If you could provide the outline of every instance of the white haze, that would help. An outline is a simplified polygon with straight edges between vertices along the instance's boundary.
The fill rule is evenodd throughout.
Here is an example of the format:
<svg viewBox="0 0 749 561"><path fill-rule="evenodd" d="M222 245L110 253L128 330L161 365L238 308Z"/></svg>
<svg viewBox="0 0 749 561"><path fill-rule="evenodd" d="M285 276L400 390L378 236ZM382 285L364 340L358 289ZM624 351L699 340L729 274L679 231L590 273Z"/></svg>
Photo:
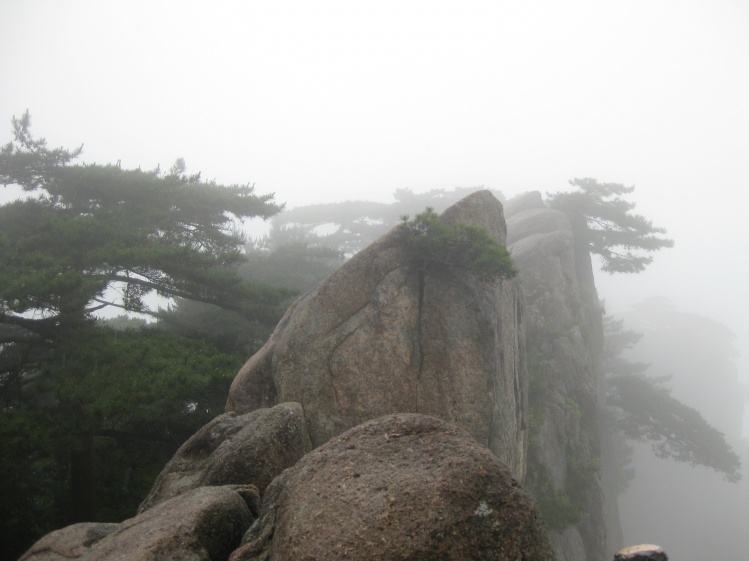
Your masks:
<svg viewBox="0 0 749 561"><path fill-rule="evenodd" d="M742 351L741 373L748 376L749 321L749 4L743 1L551 2L231 2L141 1L129 2L5 0L0 10L0 140L10 139L10 117L31 110L35 131L55 145L76 146L85 142L84 161L121 162L124 167L167 167L181 155L193 170L223 182L253 182L260 193L272 192L289 206L353 199L389 201L395 188L429 189L484 185L512 194L531 189L552 191L565 188L567 179L584 176L635 185L638 210L669 230L678 246L660 254L645 274L600 279L599 284L612 312L653 293L670 295L680 306L724 321L735 332Z"/></svg>
<svg viewBox="0 0 749 561"><path fill-rule="evenodd" d="M566 188L568 179L584 176L636 186L637 210L668 230L677 247L657 253L654 264L642 275L598 278L599 292L614 315L650 295L668 295L679 309L709 316L727 325L736 335L740 377L749 382L749 59L749 3L743 0L519 1L163 1L3 0L0 4L0 142L10 140L10 118L31 110L34 131L55 146L85 146L83 161L168 169L177 157L185 157L190 170L227 183L255 183L258 193L275 192L277 200L291 206L356 199L388 202L396 188L423 190L482 185L511 195L527 190L554 191Z"/></svg>

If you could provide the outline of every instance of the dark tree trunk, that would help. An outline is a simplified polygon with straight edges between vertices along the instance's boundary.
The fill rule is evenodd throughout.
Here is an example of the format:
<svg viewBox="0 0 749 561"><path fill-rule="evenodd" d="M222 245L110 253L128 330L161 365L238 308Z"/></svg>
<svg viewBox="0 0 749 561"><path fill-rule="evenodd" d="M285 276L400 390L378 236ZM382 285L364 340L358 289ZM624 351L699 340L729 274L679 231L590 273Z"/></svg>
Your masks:
<svg viewBox="0 0 749 561"><path fill-rule="evenodd" d="M95 499L94 491L95 487L94 472L93 437L89 435L81 436L79 443L71 449L70 453L72 516L73 522L95 521Z"/></svg>

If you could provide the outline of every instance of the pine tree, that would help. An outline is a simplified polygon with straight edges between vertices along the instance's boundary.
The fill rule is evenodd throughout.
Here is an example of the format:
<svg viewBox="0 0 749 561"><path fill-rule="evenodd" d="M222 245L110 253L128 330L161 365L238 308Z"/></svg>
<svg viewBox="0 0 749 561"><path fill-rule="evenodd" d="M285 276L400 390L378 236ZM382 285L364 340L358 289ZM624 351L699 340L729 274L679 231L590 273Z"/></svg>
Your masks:
<svg viewBox="0 0 749 561"><path fill-rule="evenodd" d="M250 322L275 314L293 292L246 280L238 271L246 259L242 248L245 240L236 223L244 219L270 217L282 209L270 195L256 195L252 185L221 185L187 173L181 159L168 172L121 169L119 165L77 164L82 149L49 148L44 140L31 135L29 113L13 121L13 140L0 149L0 184L21 186L28 196L0 206L0 445L5 483L0 494L0 542L11 544L0 557L16 558L29 540L62 525L81 520L120 520L131 514L170 452L209 419L222 411L229 383L246 356L217 349L214 345L149 329L114 330L102 322L103 309L120 309L158 318L165 297L207 303L234 311Z"/></svg>
<svg viewBox="0 0 749 561"><path fill-rule="evenodd" d="M614 183L601 183L591 178L575 179L568 182L574 187L578 187L578 191L548 194L548 201L551 207L564 211L570 215L576 238L586 243L590 252L600 256L603 262L602 270L611 273L640 273L654 259L648 254L674 245L674 241L660 236L666 233L665 229L653 226L651 221L642 216L631 212L636 206L622 197L634 191L634 186L628 187Z"/></svg>

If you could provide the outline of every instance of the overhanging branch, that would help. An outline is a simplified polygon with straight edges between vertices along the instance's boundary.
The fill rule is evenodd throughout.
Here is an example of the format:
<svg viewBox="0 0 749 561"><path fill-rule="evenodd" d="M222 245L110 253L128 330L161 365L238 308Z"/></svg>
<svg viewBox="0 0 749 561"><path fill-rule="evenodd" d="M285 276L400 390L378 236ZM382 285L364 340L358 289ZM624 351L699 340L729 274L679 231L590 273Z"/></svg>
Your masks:
<svg viewBox="0 0 749 561"><path fill-rule="evenodd" d="M148 280L135 277L127 277L116 274L109 277L112 281L135 284L147 288L151 289L161 294L219 306L225 309L241 313L245 312L241 306L235 305L219 299L200 295L193 292L189 292L155 283Z"/></svg>

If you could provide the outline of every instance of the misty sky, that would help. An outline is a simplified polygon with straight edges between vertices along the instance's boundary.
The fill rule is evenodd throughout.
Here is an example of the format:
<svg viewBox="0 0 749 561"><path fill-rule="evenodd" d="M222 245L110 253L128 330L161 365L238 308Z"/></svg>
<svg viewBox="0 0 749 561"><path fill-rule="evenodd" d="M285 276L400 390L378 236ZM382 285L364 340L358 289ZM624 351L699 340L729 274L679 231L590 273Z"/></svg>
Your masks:
<svg viewBox="0 0 749 561"><path fill-rule="evenodd" d="M420 190L484 185L512 195L530 189L548 192L565 189L570 178L584 176L636 186L637 210L667 229L677 247L657 254L654 266L639 276L598 277L599 291L611 313L652 294L668 295L683 310L709 315L730 327L742 352L740 371L749 380L749 26L749 3L744 0L475 2L471 1L162 1L2 0L0 4L0 143L10 141L10 119L30 109L34 131L55 146L85 146L83 161L168 169L177 157L185 157L189 170L228 183L255 183L258 193L272 192L289 206L354 199L389 201L396 188Z"/></svg>

